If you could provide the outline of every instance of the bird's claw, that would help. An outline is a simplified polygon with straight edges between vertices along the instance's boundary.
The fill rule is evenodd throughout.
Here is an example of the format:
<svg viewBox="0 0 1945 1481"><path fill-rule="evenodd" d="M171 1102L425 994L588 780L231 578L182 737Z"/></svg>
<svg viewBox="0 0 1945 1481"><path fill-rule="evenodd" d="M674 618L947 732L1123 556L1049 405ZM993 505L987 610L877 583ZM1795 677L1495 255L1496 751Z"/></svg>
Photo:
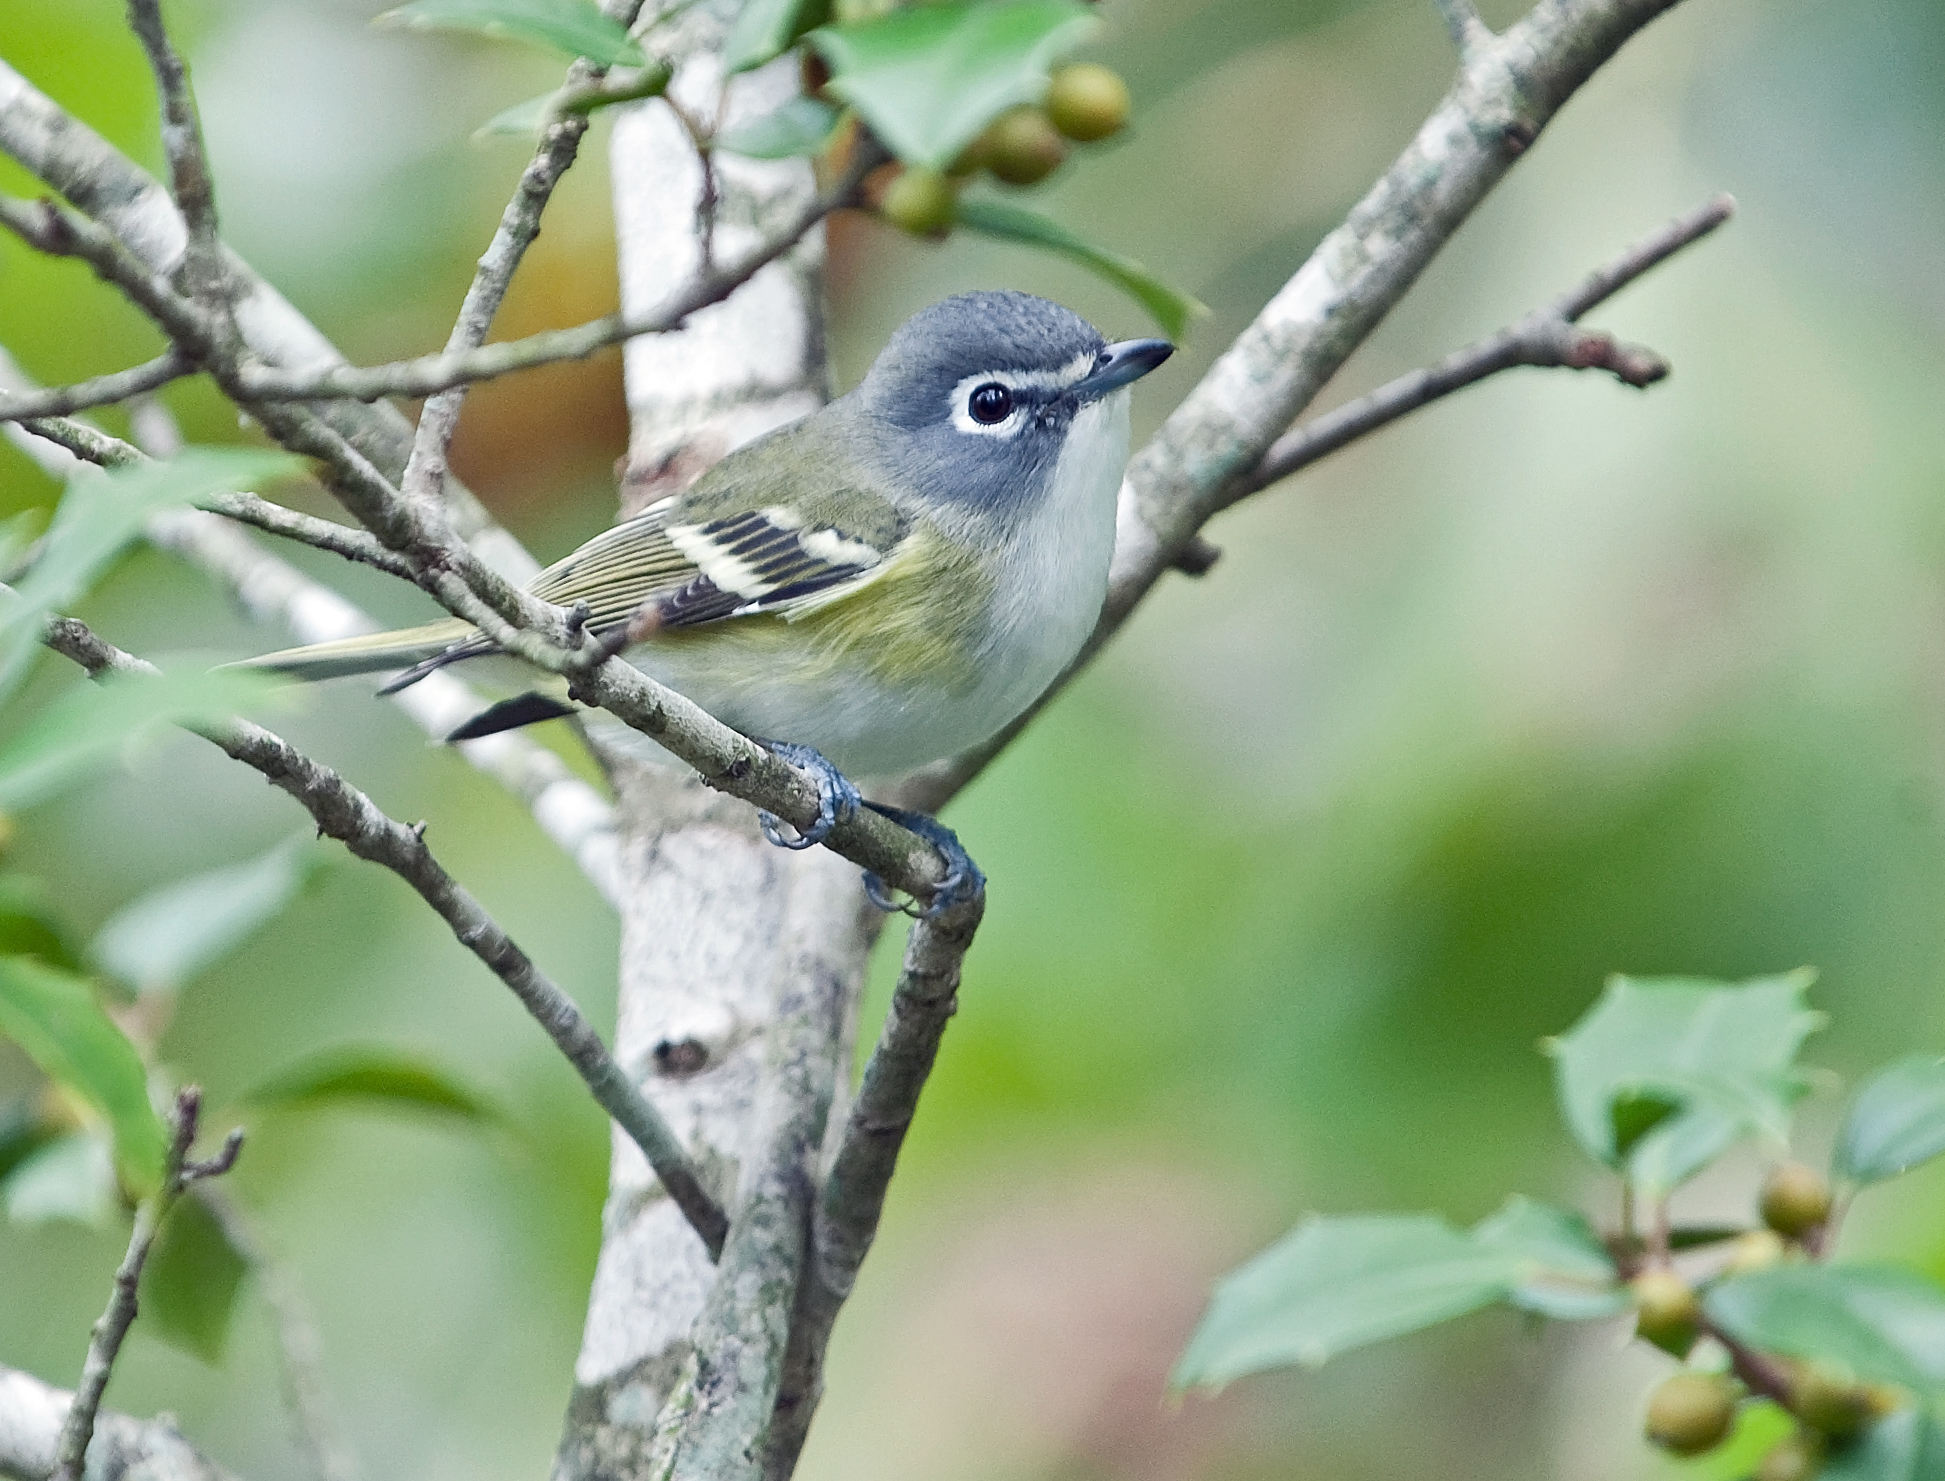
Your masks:
<svg viewBox="0 0 1945 1481"><path fill-rule="evenodd" d="M769 811L758 810L759 826L766 840L777 846L793 850L807 849L823 842L838 823L852 816L863 801L858 788L815 748L795 743L759 741L772 754L811 773L815 779L819 797L819 816L808 830L799 831L792 827L790 835L782 831L789 825Z"/></svg>
<svg viewBox="0 0 1945 1481"><path fill-rule="evenodd" d="M923 910L915 910L911 903L898 903L877 874L867 871L862 878L870 902L888 913L900 912L924 919L934 918L948 908L970 901L983 892L987 878L951 830L929 815L865 801L867 807L932 843L946 862L947 870Z"/></svg>

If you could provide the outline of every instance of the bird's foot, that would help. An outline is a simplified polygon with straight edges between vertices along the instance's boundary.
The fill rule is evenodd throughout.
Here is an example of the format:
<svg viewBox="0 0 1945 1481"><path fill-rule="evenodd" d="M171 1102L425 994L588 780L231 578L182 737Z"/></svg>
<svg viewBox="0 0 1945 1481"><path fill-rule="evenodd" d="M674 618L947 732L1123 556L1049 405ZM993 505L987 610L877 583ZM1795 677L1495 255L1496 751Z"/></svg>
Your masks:
<svg viewBox="0 0 1945 1481"><path fill-rule="evenodd" d="M868 871L863 875L864 888L872 903L887 912L903 912L919 918L933 918L949 907L974 899L985 889L986 877L951 830L929 815L865 801L865 806L934 844L946 862L948 871L921 912L896 901L878 876Z"/></svg>
<svg viewBox="0 0 1945 1481"><path fill-rule="evenodd" d="M776 756L811 773L815 778L819 796L819 816L809 829L801 832L768 811L758 810L759 824L764 837L774 845L793 850L807 849L823 842L837 824L853 815L862 801L859 791L835 766L813 747L800 744L759 740L760 744Z"/></svg>

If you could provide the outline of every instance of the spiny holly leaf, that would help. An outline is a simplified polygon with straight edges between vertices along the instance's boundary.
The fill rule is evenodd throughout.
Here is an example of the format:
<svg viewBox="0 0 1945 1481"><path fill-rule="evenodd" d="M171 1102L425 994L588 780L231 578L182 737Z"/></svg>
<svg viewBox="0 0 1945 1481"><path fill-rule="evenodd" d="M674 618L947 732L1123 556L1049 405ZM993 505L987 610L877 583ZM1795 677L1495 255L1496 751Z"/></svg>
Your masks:
<svg viewBox="0 0 1945 1481"><path fill-rule="evenodd" d="M301 460L278 450L190 447L171 459L100 472L90 467L78 471L71 480L28 574L14 584L15 596L0 608L0 698L9 691L38 646L43 618L72 604L140 531L149 518L164 509L188 505L228 489L252 487L302 470Z"/></svg>
<svg viewBox="0 0 1945 1481"><path fill-rule="evenodd" d="M90 951L101 968L141 992L173 991L229 952L284 908L325 861L308 830L287 839L253 859L186 878L149 893L116 913L96 936Z"/></svg>
<svg viewBox="0 0 1945 1481"><path fill-rule="evenodd" d="M1162 283L1136 261L1096 246L1042 215L1014 206L990 200L965 200L956 206L956 220L962 225L991 237L1032 245L1070 258L1123 290L1142 304L1171 339L1183 340L1191 321L1209 311L1197 300Z"/></svg>
<svg viewBox="0 0 1945 1481"><path fill-rule="evenodd" d="M148 1097L146 1070L135 1047L104 1013L89 981L23 957L0 959L0 1033L16 1042L46 1075L73 1090L101 1114L113 1134L117 1166L125 1182L140 1196L159 1185L168 1136Z"/></svg>
<svg viewBox="0 0 1945 1481"><path fill-rule="evenodd" d="M774 111L726 129L715 139L716 148L753 158L776 159L807 156L819 152L829 140L841 116L836 109L813 98L799 97L789 100Z"/></svg>
<svg viewBox="0 0 1945 1481"><path fill-rule="evenodd" d="M1522 1280L1508 1296L1514 1305L1542 1316L1563 1320L1597 1319L1628 1309L1632 1299L1621 1284L1611 1255L1582 1216L1515 1194L1498 1211L1473 1228L1472 1237L1480 1246L1510 1254L1522 1260Z"/></svg>
<svg viewBox="0 0 1945 1481"><path fill-rule="evenodd" d="M778 57L804 33L825 23L830 14L830 0L744 0L723 47L723 64L730 74L750 70Z"/></svg>
<svg viewBox="0 0 1945 1481"><path fill-rule="evenodd" d="M1945 1391L1945 1290L1914 1272L1890 1266L1791 1264L1730 1278L1714 1285L1704 1298L1707 1315L1725 1331L1754 1348L1834 1364L1865 1380L1886 1382L1925 1392Z"/></svg>
<svg viewBox="0 0 1945 1481"><path fill-rule="evenodd" d="M1086 39L1099 24L1080 0L964 0L901 9L857 25L819 27L809 38L833 71L828 91L856 108L880 139L904 162L943 170L1000 114L1013 106L1041 101L1048 89L1052 64Z"/></svg>
<svg viewBox="0 0 1945 1481"><path fill-rule="evenodd" d="M259 1083L243 1099L262 1108L292 1109L361 1102L427 1111L480 1122L511 1124L503 1108L448 1070L425 1057L410 1052L379 1046L342 1046L305 1057Z"/></svg>
<svg viewBox="0 0 1945 1481"><path fill-rule="evenodd" d="M287 694L258 673L240 669L205 670L194 666L156 675L118 674L76 687L38 713L0 746L0 809L15 809L42 801L114 759L130 743L166 725L215 722L240 711L283 702Z"/></svg>
<svg viewBox="0 0 1945 1481"><path fill-rule="evenodd" d="M80 1131L56 1138L40 1146L0 1178L0 1198L9 1221L24 1225L66 1220L101 1229L115 1221L121 1209L113 1156L107 1138L93 1131Z"/></svg>
<svg viewBox="0 0 1945 1481"><path fill-rule="evenodd" d="M619 22L606 15L589 0L413 0L376 17L374 24L402 26L414 30L457 30L537 45L571 58L582 57L604 65L642 66L647 56Z"/></svg>
<svg viewBox="0 0 1945 1481"><path fill-rule="evenodd" d="M1840 1129L1833 1160L1836 1173L1864 1184L1897 1176L1945 1151L1945 1059L1924 1055L1895 1063L1874 1074L1858 1091Z"/></svg>
<svg viewBox="0 0 1945 1481"><path fill-rule="evenodd" d="M1689 979L1611 978L1601 999L1573 1028L1552 1043L1559 1100L1569 1128L1591 1156L1626 1173L1651 1193L1672 1189L1751 1131L1779 1134L1787 1127L1790 1107L1805 1087L1792 1062L1804 1038L1823 1022L1803 1001L1815 973L1806 970L1735 984Z"/></svg>
<svg viewBox="0 0 1945 1481"><path fill-rule="evenodd" d="M234 1247L220 1219L195 1193L178 1201L160 1230L141 1279L140 1308L145 1329L213 1366L221 1362L238 1291L251 1266L245 1253Z"/></svg>
<svg viewBox="0 0 1945 1481"><path fill-rule="evenodd" d="M1945 1431L1931 1415L1918 1407L1906 1407L1882 1418L1853 1440L1831 1450L1818 1473L1818 1481L1945 1481Z"/></svg>
<svg viewBox="0 0 1945 1481"><path fill-rule="evenodd" d="M1520 1282L1529 1262L1520 1255L1486 1247L1433 1216L1360 1216L1311 1220L1219 1282L1205 1316L1171 1377L1172 1387L1219 1386L1245 1374L1295 1363L1315 1367L1343 1351L1455 1318L1505 1297Z"/></svg>

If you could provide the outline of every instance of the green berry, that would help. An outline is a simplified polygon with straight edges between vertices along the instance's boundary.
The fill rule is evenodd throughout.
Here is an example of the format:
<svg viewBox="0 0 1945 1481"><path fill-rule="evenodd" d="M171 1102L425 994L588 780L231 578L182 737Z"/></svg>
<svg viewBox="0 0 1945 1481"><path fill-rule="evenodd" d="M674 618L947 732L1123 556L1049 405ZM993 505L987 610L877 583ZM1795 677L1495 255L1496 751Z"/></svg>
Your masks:
<svg viewBox="0 0 1945 1481"><path fill-rule="evenodd" d="M1043 111L1026 105L1012 109L996 120L974 146L990 171L1001 180L1014 185L1031 185L1045 178L1065 159L1066 143Z"/></svg>
<svg viewBox="0 0 1945 1481"><path fill-rule="evenodd" d="M1782 1239L1775 1231L1765 1228L1745 1232L1732 1241L1723 1273L1729 1275L1742 1275L1773 1267L1782 1262L1787 1251Z"/></svg>
<svg viewBox="0 0 1945 1481"><path fill-rule="evenodd" d="M1798 1430L1775 1445L1764 1457L1756 1471L1754 1481L1812 1481L1820 1469L1823 1461L1823 1443L1814 1433Z"/></svg>
<svg viewBox="0 0 1945 1481"><path fill-rule="evenodd" d="M1645 1428L1650 1440L1677 1455L1692 1456L1713 1448L1728 1434L1735 1416L1737 1391L1730 1381L1722 1376L1685 1370L1668 1378L1650 1395Z"/></svg>
<svg viewBox="0 0 1945 1481"><path fill-rule="evenodd" d="M1765 1182L1760 1197L1760 1215L1771 1230L1788 1239L1799 1239L1828 1220L1832 1206L1832 1196L1829 1184L1822 1174L1802 1163L1788 1162L1777 1167Z"/></svg>
<svg viewBox="0 0 1945 1481"><path fill-rule="evenodd" d="M1683 1278L1670 1270L1650 1270L1635 1278L1630 1284L1637 1311L1637 1335L1674 1356L1685 1357L1696 1338L1701 1309L1696 1292Z"/></svg>
<svg viewBox="0 0 1945 1481"><path fill-rule="evenodd" d="M880 212L887 220L916 235L931 235L945 232L954 220L955 194L952 184L939 172L918 167L908 167L893 180L883 194Z"/></svg>
<svg viewBox="0 0 1945 1481"><path fill-rule="evenodd" d="M1060 133L1075 141L1090 142L1109 137L1123 129L1131 113L1131 98L1125 82L1117 73L1100 64L1086 63L1066 66L1053 74L1045 105L1048 116Z"/></svg>
<svg viewBox="0 0 1945 1481"><path fill-rule="evenodd" d="M1805 1426L1822 1434L1840 1438L1855 1434L1876 1416L1877 1408L1873 1395L1861 1385L1816 1364L1807 1364L1800 1369L1791 1385L1789 1406Z"/></svg>

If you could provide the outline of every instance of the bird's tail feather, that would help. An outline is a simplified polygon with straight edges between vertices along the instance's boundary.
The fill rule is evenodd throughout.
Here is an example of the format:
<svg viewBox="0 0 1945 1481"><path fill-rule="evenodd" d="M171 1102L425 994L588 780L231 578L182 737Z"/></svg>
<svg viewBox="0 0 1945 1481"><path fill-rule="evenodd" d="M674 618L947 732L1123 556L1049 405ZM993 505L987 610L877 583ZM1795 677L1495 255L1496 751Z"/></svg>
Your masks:
<svg viewBox="0 0 1945 1481"><path fill-rule="evenodd" d="M307 682L342 676L401 669L426 664L472 636L476 630L462 619L450 618L419 627L365 635L276 652L241 661L227 667L269 669Z"/></svg>

